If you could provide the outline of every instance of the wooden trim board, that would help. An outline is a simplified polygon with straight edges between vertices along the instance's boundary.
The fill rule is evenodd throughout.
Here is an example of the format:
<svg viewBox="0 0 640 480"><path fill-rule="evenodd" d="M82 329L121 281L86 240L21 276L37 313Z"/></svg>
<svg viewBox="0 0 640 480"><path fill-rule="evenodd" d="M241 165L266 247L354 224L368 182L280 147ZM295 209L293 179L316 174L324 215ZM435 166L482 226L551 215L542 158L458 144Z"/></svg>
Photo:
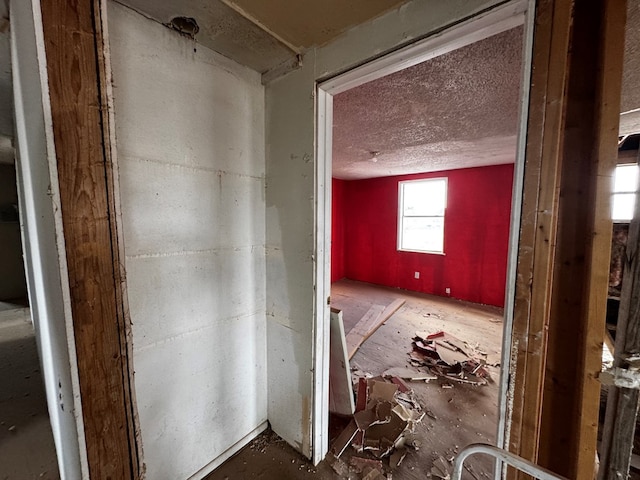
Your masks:
<svg viewBox="0 0 640 480"><path fill-rule="evenodd" d="M329 380L329 411L341 415L352 415L355 409L353 389L345 336L342 315L342 311L331 308L330 316L331 320L330 331L330 357Z"/></svg>
<svg viewBox="0 0 640 480"><path fill-rule="evenodd" d="M62 217L68 272L88 464L90 478L110 478L128 480L139 478L141 470L134 425L135 419L126 332L127 328L122 301L124 294L118 257L118 237L114 230L114 209L110 165L110 139L107 122L104 86L107 82L105 75L101 13L103 0L43 0L41 4L54 139L59 181Z"/></svg>
<svg viewBox="0 0 640 480"><path fill-rule="evenodd" d="M385 322L405 303L405 299L397 299L387 306L373 305L367 312L349 332L346 337L347 349L349 356L349 360L353 357L361 345Z"/></svg>

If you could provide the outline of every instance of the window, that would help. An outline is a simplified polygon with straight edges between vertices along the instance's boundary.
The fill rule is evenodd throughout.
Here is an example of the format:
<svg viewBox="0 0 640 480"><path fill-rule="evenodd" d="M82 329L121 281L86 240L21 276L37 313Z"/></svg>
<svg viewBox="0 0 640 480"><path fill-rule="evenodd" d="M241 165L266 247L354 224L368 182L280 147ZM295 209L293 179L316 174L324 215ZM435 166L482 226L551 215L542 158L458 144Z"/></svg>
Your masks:
<svg viewBox="0 0 640 480"><path fill-rule="evenodd" d="M446 206L447 178L434 178L436 179L416 180L399 182L398 242L398 249L406 251L438 253L444 253L443 247L444 243L444 217Z"/></svg>
<svg viewBox="0 0 640 480"><path fill-rule="evenodd" d="M629 165L618 165L615 170L613 195L612 202L612 220L619 222L628 222L632 219L634 212L634 206L638 180L638 166L634 164Z"/></svg>

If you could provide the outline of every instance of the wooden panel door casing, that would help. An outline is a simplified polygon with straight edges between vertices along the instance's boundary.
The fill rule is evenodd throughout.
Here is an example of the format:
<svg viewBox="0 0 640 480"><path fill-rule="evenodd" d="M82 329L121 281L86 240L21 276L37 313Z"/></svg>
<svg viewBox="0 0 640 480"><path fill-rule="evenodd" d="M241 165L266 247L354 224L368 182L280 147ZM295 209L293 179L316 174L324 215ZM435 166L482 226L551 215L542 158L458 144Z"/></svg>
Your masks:
<svg viewBox="0 0 640 480"><path fill-rule="evenodd" d="M141 469L136 438L136 420L127 336L129 327L124 304L124 276L120 269L118 237L115 220L115 202L111 167L109 121L106 95L107 87L102 16L103 1L98 0L43 0L41 7L53 130L58 173L71 302L89 472L91 478L122 480L139 478Z"/></svg>
<svg viewBox="0 0 640 480"><path fill-rule="evenodd" d="M625 0L601 0L595 3L564 0L541 0L538 5L534 38L533 69L525 173L525 183L514 329L514 400L509 450L569 478L594 478L600 386L597 377L600 370L607 291L611 232L610 205L611 178L616 158L625 17Z"/></svg>

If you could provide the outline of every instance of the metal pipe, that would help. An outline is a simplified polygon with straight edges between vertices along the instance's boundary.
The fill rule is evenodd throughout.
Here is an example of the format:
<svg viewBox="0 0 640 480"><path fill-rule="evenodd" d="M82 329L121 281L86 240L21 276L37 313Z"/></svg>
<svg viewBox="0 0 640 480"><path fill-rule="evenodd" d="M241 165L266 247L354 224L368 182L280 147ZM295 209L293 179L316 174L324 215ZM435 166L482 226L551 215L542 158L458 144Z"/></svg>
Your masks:
<svg viewBox="0 0 640 480"><path fill-rule="evenodd" d="M478 453L482 453L493 457L501 462L509 465L535 478L542 480L569 480L537 465L516 455L492 445L478 443L469 445L461 450L455 459L452 480L461 480L462 476L464 461L470 456Z"/></svg>

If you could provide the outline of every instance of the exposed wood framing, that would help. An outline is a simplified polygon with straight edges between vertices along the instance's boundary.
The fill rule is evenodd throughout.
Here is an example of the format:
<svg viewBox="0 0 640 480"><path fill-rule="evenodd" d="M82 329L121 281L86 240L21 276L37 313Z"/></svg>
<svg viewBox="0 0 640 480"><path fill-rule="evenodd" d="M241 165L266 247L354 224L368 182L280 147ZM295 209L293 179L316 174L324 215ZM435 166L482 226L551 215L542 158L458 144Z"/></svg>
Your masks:
<svg viewBox="0 0 640 480"><path fill-rule="evenodd" d="M123 273L120 269L118 237L115 225L115 203L111 165L110 136L105 87L108 83L106 75L100 0L42 0L42 14L52 117L61 199L61 204L82 404L90 478L139 479L140 464L135 433L135 411L132 398L132 385L126 336L128 329L124 306Z"/></svg>
<svg viewBox="0 0 640 480"><path fill-rule="evenodd" d="M616 159L622 52L624 25L625 0L601 0L594 4L567 0L539 1L536 23L521 242L514 333L515 377L510 450L568 478L594 478L599 396L599 384L596 379L601 366L601 354L605 317L611 229L609 204L612 173Z"/></svg>
<svg viewBox="0 0 640 480"><path fill-rule="evenodd" d="M627 478L632 458L632 451L636 427L639 393L638 389L616 388L612 384L609 388L604 426L602 436L601 458L599 480ZM617 326L614 359L614 367L628 368L625 356L640 351L640 218L637 212L630 226L625 256L625 268ZM635 211L640 213L640 195L636 195Z"/></svg>
<svg viewBox="0 0 640 480"><path fill-rule="evenodd" d="M539 420L542 408L542 396L551 292L548 287L552 279L558 209L558 196L560 176L559 163L564 107L564 94L568 71L566 59L569 45L571 6L569 1L546 0L538 2L535 21L530 100L519 250L517 271L512 350L513 365L512 378L513 403L508 445L510 451L532 461L537 460L540 429Z"/></svg>

